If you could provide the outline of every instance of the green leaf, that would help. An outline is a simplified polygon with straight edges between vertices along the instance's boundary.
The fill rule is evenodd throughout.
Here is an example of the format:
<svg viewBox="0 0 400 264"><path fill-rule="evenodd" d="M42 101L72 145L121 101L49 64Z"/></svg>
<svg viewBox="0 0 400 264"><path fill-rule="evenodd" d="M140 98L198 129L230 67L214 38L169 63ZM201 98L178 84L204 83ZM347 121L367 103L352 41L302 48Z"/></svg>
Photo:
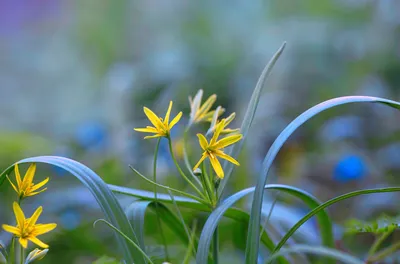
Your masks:
<svg viewBox="0 0 400 264"><path fill-rule="evenodd" d="M129 242L132 246L138 250L141 255L145 258L145 260L152 264L154 264L153 263L149 256L141 249L139 245L132 240L127 236L120 230L104 219L99 219L95 221L93 225L95 228L95 226L98 222L102 222L106 224L112 229L118 233L121 237L125 238L125 240Z"/></svg>
<svg viewBox="0 0 400 264"><path fill-rule="evenodd" d="M24 159L16 163L44 163L53 165L63 169L69 172L73 175L85 185L93 195L97 201L106 217L112 224L137 243L137 239L129 222L115 196L108 187L106 183L94 172L84 165L76 161L66 158L54 156L38 156L40 157L35 157ZM119 245L125 262L128 263L138 263L136 264L145 263L144 259L137 249L120 236L116 236ZM0 174L0 182L3 182L6 176L11 173L14 168L15 163Z"/></svg>
<svg viewBox="0 0 400 264"><path fill-rule="evenodd" d="M353 264L364 264L364 262L344 252L343 252L330 248L318 246L312 245L314 246L304 245L294 245L289 248L284 248L280 250L280 251L273 254L266 262L266 263L270 263L275 259L286 254L293 253L313 253L313 254L326 256L340 261L344 263Z"/></svg>
<svg viewBox="0 0 400 264"><path fill-rule="evenodd" d="M142 250L146 252L145 248L144 237L144 232L145 214L148 208L148 206L153 202L151 201L134 201L133 203L128 206L125 210L125 213L130 221L138 240L138 243Z"/></svg>
<svg viewBox="0 0 400 264"><path fill-rule="evenodd" d="M189 245L189 239L184 228L180 223L180 220L164 205L159 201L161 201L159 197L157 197L158 203L156 209L156 202L150 200L144 201L142 200L133 202L126 210L126 212L138 237L140 247L144 250L145 246L144 239L144 228L146 220L145 215L148 208L154 211L157 209L160 219L170 228L185 245ZM154 192L152 197L154 200Z"/></svg>
<svg viewBox="0 0 400 264"><path fill-rule="evenodd" d="M292 227L281 240L277 245L274 251L275 252L279 251L282 247L287 241L295 232L299 228L307 221L315 215L322 211L326 208L336 203L353 197L367 194L378 193L392 192L396 192L400 191L400 187L388 187L386 188L370 189L366 189L352 192L336 197L320 205L307 214Z"/></svg>
<svg viewBox="0 0 400 264"><path fill-rule="evenodd" d="M206 263L205 261L208 254L211 242L212 236L224 213L240 199L249 194L254 192L255 188L253 187L238 192L224 200L209 216L204 226L200 237L198 250L196 259L197 263ZM304 191L290 186L274 184L264 186L264 190L277 190L294 196L300 199L312 209L318 207L320 204L316 198ZM324 245L332 247L334 246L334 241L331 220L325 211L321 211L317 216L319 227L320 225L322 241ZM286 261L284 259L280 258L281 263Z"/></svg>
<svg viewBox="0 0 400 264"><path fill-rule="evenodd" d="M351 219L349 220L345 223L346 233L352 234L364 232L368 232L376 234L380 234L388 232L391 232L398 228L399 219L394 217L392 217L385 215L383 215L378 218L372 221L363 221L356 219Z"/></svg>
<svg viewBox="0 0 400 264"><path fill-rule="evenodd" d="M286 45L285 41L278 50L273 56L263 70L258 80L253 92L250 100L244 117L241 125L240 132L243 136L243 139L234 145L229 153L229 155L233 157L237 157L242 148L248 132L252 124L257 108L263 87L275 64L279 58L283 51ZM230 177L234 167L232 163L228 162L224 162L223 166L225 174L224 178L221 181L220 185L218 189L218 197L221 197L224 189Z"/></svg>
<svg viewBox="0 0 400 264"><path fill-rule="evenodd" d="M348 96L346 97L341 97L332 99L319 104L311 108L299 116L286 127L280 134L274 142L266 155L262 165L263 169L262 176L258 177L250 214L251 220L249 224L246 251L246 263L253 264L257 262L259 247L259 237L260 231L259 227L261 222L261 212L264 192L264 187L267 182L268 173L279 151L288 138L289 138L294 131L307 121L319 113L336 106L352 103L362 102L379 103L387 105L391 107L399 109L400 107L400 103L393 101L376 97L360 96Z"/></svg>
<svg viewBox="0 0 400 264"><path fill-rule="evenodd" d="M130 188L112 185L108 185L113 192L130 196L136 197L145 200L155 201L154 193L147 191L132 189ZM211 212L212 208L195 200L186 197L178 196L174 196L174 199L177 205L181 207L198 211L207 212ZM248 225L250 217L248 213L236 208L230 208L225 212L224 216L241 223L245 225ZM261 236L261 241L268 249L272 251L276 246L265 231ZM173 204L171 199L167 194L158 193L157 200L164 203Z"/></svg>

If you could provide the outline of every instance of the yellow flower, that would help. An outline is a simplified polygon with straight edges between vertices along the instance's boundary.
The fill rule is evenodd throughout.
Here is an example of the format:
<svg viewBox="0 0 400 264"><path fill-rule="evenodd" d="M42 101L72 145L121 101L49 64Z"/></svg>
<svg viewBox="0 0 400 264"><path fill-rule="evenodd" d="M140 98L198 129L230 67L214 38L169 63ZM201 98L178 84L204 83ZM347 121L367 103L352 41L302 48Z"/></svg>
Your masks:
<svg viewBox="0 0 400 264"><path fill-rule="evenodd" d="M201 88L197 93L193 99L190 95L189 97L189 101L191 110L190 115L190 119L189 123L196 123L204 121L208 121L211 122L214 114L216 110L210 111L210 110L217 98L216 94L211 95L201 106L201 102L203 94L203 90ZM226 110L222 108L218 115L220 115Z"/></svg>
<svg viewBox="0 0 400 264"><path fill-rule="evenodd" d="M223 127L220 133L223 134L227 134L236 133L240 131L240 129L234 129L226 128L233 120L234 119L236 114L234 113L232 113L232 114L228 116L229 117L222 119L226 121L225 122ZM215 131L216 126L222 121L218 121L218 116L217 112L216 112L213 117L210 127L206 134L207 135L208 135ZM218 111L219 111L220 106L215 110Z"/></svg>
<svg viewBox="0 0 400 264"><path fill-rule="evenodd" d="M202 134L197 134L199 141L201 147L204 151L198 163L194 166L193 171L197 169L204 160L208 157L213 168L218 177L222 179L224 176L224 172L219 161L217 157L219 157L229 161L236 165L240 165L235 159L223 152L223 149L228 146L237 142L242 138L242 134L237 134L226 137L218 140L218 138L225 125L226 120L224 119L217 125L213 136L209 143L207 140Z"/></svg>
<svg viewBox="0 0 400 264"><path fill-rule="evenodd" d="M148 126L145 128L136 128L133 130L140 132L150 133L154 133L156 135L148 136L144 137L144 139L154 138L161 137L168 137L172 128L180 119L182 115L182 112L179 112L177 116L169 123L169 119L173 103L171 100L166 114L164 120L160 117L159 117L152 111L146 107L144 107L144 112L154 127Z"/></svg>
<svg viewBox="0 0 400 264"><path fill-rule="evenodd" d="M44 243L36 237L38 236L51 231L58 225L54 223L48 224L36 224L39 217L42 212L42 207L40 206L33 214L30 218L26 218L21 208L15 201L13 204L13 208L16 219L17 224L15 227L13 226L3 224L2 226L4 230L13 234L19 237L19 243L26 249L28 245L28 240L43 248L48 248L48 245Z"/></svg>
<svg viewBox="0 0 400 264"><path fill-rule="evenodd" d="M7 177L14 190L16 191L20 199L22 199L25 197L32 196L40 193L46 190L48 188L44 188L38 191L38 189L39 189L45 185L49 180L49 178L47 178L41 182L37 184L34 184L33 181L36 169L36 164L32 163L28 169L23 179L21 179L20 173L19 171L18 164L15 165L15 175L17 184L15 186L12 181Z"/></svg>

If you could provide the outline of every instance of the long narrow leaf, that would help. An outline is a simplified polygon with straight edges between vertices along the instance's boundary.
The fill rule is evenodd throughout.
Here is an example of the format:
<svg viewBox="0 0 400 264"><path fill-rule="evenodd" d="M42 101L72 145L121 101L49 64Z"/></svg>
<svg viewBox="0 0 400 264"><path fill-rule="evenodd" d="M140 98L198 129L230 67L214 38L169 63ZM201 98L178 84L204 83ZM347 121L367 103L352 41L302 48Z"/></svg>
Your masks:
<svg viewBox="0 0 400 264"><path fill-rule="evenodd" d="M364 262L344 252L339 251L331 248L322 247L320 246L298 245L294 245L293 247L287 248L282 249L271 256L267 261L267 263L270 263L275 259L286 254L295 253L311 253L313 254L326 256L340 261L344 263L351 264L364 264Z"/></svg>
<svg viewBox="0 0 400 264"><path fill-rule="evenodd" d="M61 168L69 172L82 182L81 183L85 185L93 195L102 209L103 212L107 220L113 225L136 243L138 242L130 224L115 196L100 177L86 166L76 161L66 158L54 156L38 156L40 157L35 157L24 159L16 163L44 163L53 165ZM143 257L139 251L119 235L115 235L122 252L125 263L145 263ZM5 176L11 173L14 168L15 163L0 174L0 182L3 182Z"/></svg>
<svg viewBox="0 0 400 264"><path fill-rule="evenodd" d="M185 245L189 245L190 234L188 238L185 228L180 224L180 219L173 214L168 208L161 203L159 197L157 197L158 203L156 208L156 202L151 200L141 200L133 202L126 210L127 215L131 222L140 243L140 247L144 250L145 246L144 239L144 229L146 221L145 215L148 209L149 209L155 212L156 209L158 213L160 218L174 233ZM154 197L154 193L150 193L153 195L152 198Z"/></svg>
<svg viewBox="0 0 400 264"><path fill-rule="evenodd" d="M225 212L237 202L237 201L245 196L254 192L255 188L253 187L238 192L224 200L210 215L203 228L200 238L198 250L196 258L197 263L205 263L209 250L213 234L218 224ZM296 188L289 186L274 184L264 186L264 189L277 190L293 195L301 200L311 208L316 208L320 204L316 198L306 192ZM334 246L334 242L332 228L332 224L328 215L323 210L316 216L320 227L323 244L330 247ZM281 263L285 261L281 258Z"/></svg>
<svg viewBox="0 0 400 264"><path fill-rule="evenodd" d="M118 186L112 185L108 185L113 192L126 195L131 196L145 200L154 201L154 194L148 191L138 190L125 187ZM207 212L211 212L212 208L197 201L186 197L178 196L174 196L175 201L178 206L193 210ZM244 225L248 225L250 217L248 213L236 208L230 208L225 212L224 216L241 223ZM264 245L271 251L275 248L275 245L266 232L263 232L261 236L261 240ZM165 194L158 194L157 198L159 202L165 203L172 204L171 198Z"/></svg>
<svg viewBox="0 0 400 264"><path fill-rule="evenodd" d="M299 228L307 221L315 215L322 211L331 205L344 200L357 196L368 194L379 193L392 192L396 192L400 191L400 187L388 187L386 188L370 189L366 189L352 192L336 197L322 204L315 208L307 214L292 227L281 240L277 245L274 251L275 252L279 251L286 242L295 232Z"/></svg>
<svg viewBox="0 0 400 264"><path fill-rule="evenodd" d="M138 245L132 240L128 237L120 230L104 219L99 219L95 221L93 225L95 228L95 226L98 222L102 222L106 224L112 229L116 232L122 237L126 240L141 253L144 258L151 264L154 264L148 255L141 249L139 245Z"/></svg>
<svg viewBox="0 0 400 264"><path fill-rule="evenodd" d="M311 108L299 116L284 129L271 146L263 162L263 171L260 177L258 178L251 210L251 220L249 224L246 251L246 263L251 264L257 263L257 257L259 249L259 240L262 204L264 187L267 181L268 173L280 149L293 132L299 127L314 116L323 111L331 108L337 106L350 103L365 102L386 104L391 107L399 109L400 107L400 103L393 101L376 97L360 96L348 96L346 97L341 97L332 99L319 104Z"/></svg>
<svg viewBox="0 0 400 264"><path fill-rule="evenodd" d="M267 79L271 72L275 64L279 58L283 51L286 45L285 41L278 50L273 56L263 70L258 80L253 92L250 100L244 117L241 125L240 132L243 136L242 140L233 146L229 154L230 156L237 157L242 148L244 141L251 126L255 115L261 94L263 88ZM226 184L228 181L233 170L233 164L229 162L225 162L223 167L224 167L225 176L222 180L218 189L218 196L221 197Z"/></svg>
<svg viewBox="0 0 400 264"><path fill-rule="evenodd" d="M127 216L130 221L138 240L138 243L141 248L144 252L146 252L145 248L144 237L144 232L145 214L148 208L148 206L153 202L151 201L143 201L139 200L141 201L135 201L131 204L125 210L125 212Z"/></svg>

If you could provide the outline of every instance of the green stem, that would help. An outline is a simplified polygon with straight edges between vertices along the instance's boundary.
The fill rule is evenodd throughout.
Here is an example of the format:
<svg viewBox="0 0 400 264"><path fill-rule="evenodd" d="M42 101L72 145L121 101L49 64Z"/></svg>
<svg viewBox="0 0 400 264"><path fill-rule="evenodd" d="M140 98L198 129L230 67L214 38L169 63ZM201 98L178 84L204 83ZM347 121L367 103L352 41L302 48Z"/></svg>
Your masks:
<svg viewBox="0 0 400 264"><path fill-rule="evenodd" d="M388 256L394 253L398 250L400 249L400 241L391 246L379 252L375 255L368 258L366 262L367 263L374 263L380 261L384 259Z"/></svg>
<svg viewBox="0 0 400 264"><path fill-rule="evenodd" d="M187 169L194 180L200 185L202 184L196 175L194 175L192 168L193 168L190 163L189 160L187 152L187 148L186 147L188 140L188 133L190 129L190 126L189 126L184 130L183 139L183 144L184 160L185 164L187 168Z"/></svg>
<svg viewBox="0 0 400 264"><path fill-rule="evenodd" d="M157 187L158 186L154 185L154 191L155 205L155 209L157 221L158 226L160 231L160 235L164 246L164 250L167 263L169 261L169 257L167 243L164 232L162 226L161 220L158 211L158 206L157 191ZM157 172L156 173L157 168L157 160L159 147L161 139L162 138L159 138L156 145L153 162L153 181L157 183L157 176L156 178Z"/></svg>
<svg viewBox="0 0 400 264"><path fill-rule="evenodd" d="M207 193L207 197L210 202L210 204L213 204L213 200L212 191L209 185L206 180L208 176L207 176L204 164L204 161L201 167L201 178L203 190Z"/></svg>
<svg viewBox="0 0 400 264"><path fill-rule="evenodd" d="M24 264L24 257L25 259L24 254L24 249L22 245L20 245L20 264Z"/></svg>
<svg viewBox="0 0 400 264"><path fill-rule="evenodd" d="M209 205L208 204L208 202L204 199L200 198L196 196L179 190L166 186L156 183L153 181L149 179L134 168L131 166L128 167L133 171L140 177L144 180L152 184L170 191L178 193L184 196L195 200L203 204Z"/></svg>
<svg viewBox="0 0 400 264"><path fill-rule="evenodd" d="M15 252L15 245L16 241L15 236L13 236L11 242L11 246L9 256L9 260L10 264L14 264L15 262L15 257L16 259Z"/></svg>
<svg viewBox="0 0 400 264"><path fill-rule="evenodd" d="M386 239L386 238L392 234L394 230L391 230L384 233L375 240L368 253L367 258L367 259L373 256L377 250L378 250L381 245Z"/></svg>
<svg viewBox="0 0 400 264"><path fill-rule="evenodd" d="M207 191L209 194L211 202L212 200L212 205L215 206L216 202L214 189L210 181L209 175L207 174L206 169L205 162L203 162L202 165L202 176L204 177L206 184Z"/></svg>
<svg viewBox="0 0 400 264"><path fill-rule="evenodd" d="M192 188L204 199L205 199L205 197L203 193L194 185L192 181L189 180L180 167L175 157L172 146L172 141L170 137L168 136L169 147L170 153L175 165L176 166L178 170L181 175Z"/></svg>
<svg viewBox="0 0 400 264"><path fill-rule="evenodd" d="M219 244L218 227L217 227L214 232L213 237L213 258L214 262L212 263L217 264L218 264L219 245Z"/></svg>

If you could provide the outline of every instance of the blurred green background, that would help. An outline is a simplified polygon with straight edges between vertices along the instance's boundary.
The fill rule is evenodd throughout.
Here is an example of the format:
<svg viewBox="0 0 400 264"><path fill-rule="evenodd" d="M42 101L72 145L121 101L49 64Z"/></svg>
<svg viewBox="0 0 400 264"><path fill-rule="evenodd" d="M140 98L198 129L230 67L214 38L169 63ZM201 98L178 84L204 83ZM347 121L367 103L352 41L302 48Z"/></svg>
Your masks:
<svg viewBox="0 0 400 264"><path fill-rule="evenodd" d="M203 88L206 96L217 93L217 104L238 115L233 126L239 127L253 89L264 66L284 40L288 43L264 90L252 130L229 187L230 193L252 185L259 172L262 160L273 140L292 119L313 105L333 97L358 94L399 100L400 74L400 0L338 0L172 1L87 0L83 1L49 0L0 0L0 170L4 169L17 160L34 155L58 155L73 158L89 166L109 183L147 189L151 188L128 170L129 163L147 175L151 173L152 158L155 142L142 140L142 134L133 132L133 128L148 124L141 108L145 105L161 115L166 111L169 100L174 100L174 113L183 110L185 117L173 131L174 146L179 154L183 128L189 113L188 96ZM275 181L303 188L323 201L348 191L363 188L398 184L397 175L400 169L400 113L378 105L350 105L325 112L295 133L281 152L272 173ZM56 221L60 227L44 239L51 245L50 252L42 263L90 263L101 256L116 254L113 237L106 226L92 226L93 221L102 217L100 210L88 191L65 172L48 166L38 166L37 178L52 176L48 192L31 199L25 206L28 213L33 212L35 206L44 205L43 221ZM398 194L391 193L356 198L329 209L337 224L337 240L344 241L342 223L351 217L367 220L383 213L396 216ZM273 213L271 223L280 223L284 229L307 210L295 201L280 197L279 205ZM161 144L158 172L160 181L172 186L183 185L168 154L167 143ZM240 248L241 235L232 232L231 222L221 229L222 249L231 253L231 259L240 259L241 253L232 244ZM12 223L11 204L15 194L7 183L0 191L0 223ZM151 226L154 219L149 215L148 246L161 242ZM310 243L318 243L316 226L311 223L305 235ZM194 137L191 145L193 162L199 158L197 142ZM0 240L7 244L10 238L8 234L0 231ZM179 246L179 241L170 233L169 238L172 244ZM249 208L249 201L241 201L240 207ZM155 246L154 255L161 253Z"/></svg>

